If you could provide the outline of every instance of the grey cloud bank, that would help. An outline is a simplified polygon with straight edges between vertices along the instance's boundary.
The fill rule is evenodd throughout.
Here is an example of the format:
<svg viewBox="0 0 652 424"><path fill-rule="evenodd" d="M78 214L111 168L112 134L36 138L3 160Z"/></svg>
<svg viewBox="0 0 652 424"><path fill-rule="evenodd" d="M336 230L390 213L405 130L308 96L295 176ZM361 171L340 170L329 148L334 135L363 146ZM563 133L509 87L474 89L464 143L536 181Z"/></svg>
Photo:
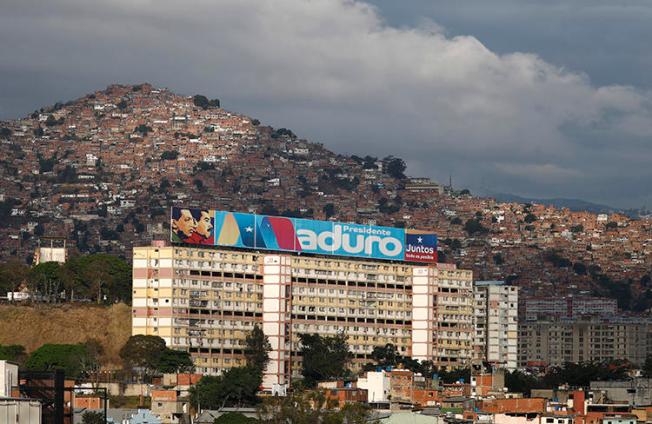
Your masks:
<svg viewBox="0 0 652 424"><path fill-rule="evenodd" d="M434 25L396 27L385 23L375 8L365 3L333 0L242 0L174 2L168 1L110 1L99 4L76 0L57 0L45 3L28 0L10 1L4 4L0 20L0 117L11 118L55 101L70 99L114 82L151 82L185 94L201 93L222 99L227 108L259 118L272 125L290 127L303 137L322 142L337 152L379 155L395 154L406 159L411 175L427 175L446 182L450 172L461 186L540 197L574 197L621 206L651 205L652 94L644 89L618 85L593 85L584 73L570 72L527 53L496 53L472 36L448 36Z"/></svg>

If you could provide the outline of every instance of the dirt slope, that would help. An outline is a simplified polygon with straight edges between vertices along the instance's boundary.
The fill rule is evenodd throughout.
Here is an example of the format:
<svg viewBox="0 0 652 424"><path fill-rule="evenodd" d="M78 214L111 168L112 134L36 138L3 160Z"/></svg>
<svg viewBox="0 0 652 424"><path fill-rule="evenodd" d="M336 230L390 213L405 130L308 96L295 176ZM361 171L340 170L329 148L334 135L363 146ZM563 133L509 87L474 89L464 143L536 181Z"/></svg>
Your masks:
<svg viewBox="0 0 652 424"><path fill-rule="evenodd" d="M0 344L18 344L24 346L29 353L45 343L79 343L93 338L98 340L104 348L104 360L106 367L119 364L118 352L131 334L131 323L130 306L123 304L119 304L108 307L102 307L86 305L26 306L0 305Z"/></svg>

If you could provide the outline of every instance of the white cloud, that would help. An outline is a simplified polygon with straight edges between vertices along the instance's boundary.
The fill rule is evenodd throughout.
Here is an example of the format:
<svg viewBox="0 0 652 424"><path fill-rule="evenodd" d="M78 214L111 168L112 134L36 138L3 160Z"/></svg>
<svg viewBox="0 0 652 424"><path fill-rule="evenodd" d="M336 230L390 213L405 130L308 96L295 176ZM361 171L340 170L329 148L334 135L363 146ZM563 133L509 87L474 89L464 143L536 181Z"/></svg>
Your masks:
<svg viewBox="0 0 652 424"><path fill-rule="evenodd" d="M634 193L614 188L613 192L592 191L598 181L607 180L628 184L629 157L647 164L652 157L652 96L627 86L593 87L585 75L565 71L527 53L497 55L472 36L449 37L434 23L412 28L397 28L386 25L373 7L364 3L341 0L308 0L136 1L116 0L99 4L78 0L57 0L44 5L24 0L12 2L0 19L0 51L4 59L0 69L43 69L45 75L80 75L105 84L115 81L151 81L188 94L199 92L221 97L227 106L274 124L294 128L300 134L340 151L405 157L412 171L444 179L451 171L460 183L532 195L572 196L614 202L637 201L651 195L645 186ZM535 181L521 178L525 174L546 176Z"/></svg>

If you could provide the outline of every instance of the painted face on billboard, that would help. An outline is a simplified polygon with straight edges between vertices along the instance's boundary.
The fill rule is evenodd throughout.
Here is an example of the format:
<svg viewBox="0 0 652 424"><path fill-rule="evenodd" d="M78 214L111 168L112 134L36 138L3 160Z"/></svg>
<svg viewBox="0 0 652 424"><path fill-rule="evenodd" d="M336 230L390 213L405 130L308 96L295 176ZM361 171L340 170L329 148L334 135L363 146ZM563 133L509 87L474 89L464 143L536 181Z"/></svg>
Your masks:
<svg viewBox="0 0 652 424"><path fill-rule="evenodd" d="M214 239L213 233L214 227L214 216L212 211L207 210L191 209L190 211L195 222L194 231L190 237L185 240L185 243L205 245L214 245Z"/></svg>
<svg viewBox="0 0 652 424"><path fill-rule="evenodd" d="M197 222L189 209L173 208L172 213L171 225L173 237L173 241L182 241L184 242L192 236L197 226Z"/></svg>
<svg viewBox="0 0 652 424"><path fill-rule="evenodd" d="M196 233L203 237L208 238L212 237L213 226L211 214L206 210L201 210L199 219L197 222Z"/></svg>

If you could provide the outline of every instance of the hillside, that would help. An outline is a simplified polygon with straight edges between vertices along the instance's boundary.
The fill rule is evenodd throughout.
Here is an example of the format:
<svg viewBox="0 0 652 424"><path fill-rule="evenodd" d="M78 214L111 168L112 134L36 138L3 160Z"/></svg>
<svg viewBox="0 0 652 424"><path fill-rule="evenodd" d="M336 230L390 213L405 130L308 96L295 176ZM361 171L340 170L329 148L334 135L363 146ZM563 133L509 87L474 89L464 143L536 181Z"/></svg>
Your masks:
<svg viewBox="0 0 652 424"><path fill-rule="evenodd" d="M344 156L296 136L290 129L273 129L252 118L223 109L216 98L182 96L144 84L134 86L114 85L70 102L38 110L24 119L0 123L0 219L0 258L17 257L29 261L40 236L64 236L78 252L107 252L129 258L131 246L149 243L153 239L168 239L168 216L170 205L181 205L230 210L431 229L440 236L440 259L474 270L475 279L506 279L523 287L523 294L540 295L589 292L620 297L622 307L639 311L652 307L652 289L649 276L652 265L652 220L634 220L620 214L600 215L547 206L474 197L465 190L455 190L424 178L407 178L404 162L396 157Z"/></svg>
<svg viewBox="0 0 652 424"><path fill-rule="evenodd" d="M27 306L0 305L0 344L16 344L24 346L29 353L45 343L80 343L92 338L98 340L104 348L103 362L107 365L112 365L116 366L120 364L119 351L131 334L131 321L130 306L123 304L117 304L110 307L101 307L86 305L74 305L67 304L54 306L40 305L35 307Z"/></svg>

